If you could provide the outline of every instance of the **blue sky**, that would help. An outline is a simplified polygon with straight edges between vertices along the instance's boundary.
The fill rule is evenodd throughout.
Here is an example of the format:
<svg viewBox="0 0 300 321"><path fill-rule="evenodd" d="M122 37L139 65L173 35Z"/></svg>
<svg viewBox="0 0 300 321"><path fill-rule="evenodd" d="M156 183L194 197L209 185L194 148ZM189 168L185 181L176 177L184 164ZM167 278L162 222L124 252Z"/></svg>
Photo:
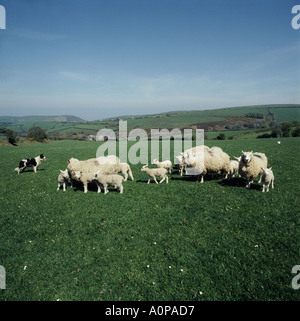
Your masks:
<svg viewBox="0 0 300 321"><path fill-rule="evenodd" d="M6 30L0 30L0 115L46 115L71 114L90 120L119 115L153 113L174 110L190 110L261 104L300 103L300 30L294 30L290 24L294 15L290 12L297 1L279 0L79 0L0 0L0 4L6 8Z"/></svg>

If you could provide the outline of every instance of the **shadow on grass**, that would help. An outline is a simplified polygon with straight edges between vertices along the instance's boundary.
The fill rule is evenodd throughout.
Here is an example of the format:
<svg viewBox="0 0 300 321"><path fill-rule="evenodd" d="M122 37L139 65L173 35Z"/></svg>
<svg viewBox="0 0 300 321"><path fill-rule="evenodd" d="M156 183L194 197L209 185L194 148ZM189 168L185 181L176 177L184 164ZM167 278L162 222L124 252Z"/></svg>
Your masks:
<svg viewBox="0 0 300 321"><path fill-rule="evenodd" d="M245 179L241 178L239 178L235 177L230 180L224 179L217 183L224 187L235 187L246 188L246 183ZM260 190L261 189L261 185L257 184L257 182L253 182L255 183L252 183L250 189L256 190Z"/></svg>

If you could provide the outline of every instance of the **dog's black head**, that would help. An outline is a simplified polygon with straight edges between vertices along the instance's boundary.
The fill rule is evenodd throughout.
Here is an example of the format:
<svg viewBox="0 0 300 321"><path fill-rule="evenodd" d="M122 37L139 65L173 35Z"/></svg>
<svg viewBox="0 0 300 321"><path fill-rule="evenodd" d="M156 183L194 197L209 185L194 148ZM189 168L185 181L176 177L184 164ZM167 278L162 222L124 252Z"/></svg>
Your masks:
<svg viewBox="0 0 300 321"><path fill-rule="evenodd" d="M46 160L46 158L44 154L41 154L40 157L42 160Z"/></svg>

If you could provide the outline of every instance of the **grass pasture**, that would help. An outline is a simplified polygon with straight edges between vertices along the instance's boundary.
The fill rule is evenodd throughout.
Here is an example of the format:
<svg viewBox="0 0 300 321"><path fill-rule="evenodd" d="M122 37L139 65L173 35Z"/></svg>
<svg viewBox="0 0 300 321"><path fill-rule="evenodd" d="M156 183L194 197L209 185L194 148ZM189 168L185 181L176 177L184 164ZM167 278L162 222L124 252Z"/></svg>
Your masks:
<svg viewBox="0 0 300 321"><path fill-rule="evenodd" d="M249 191L244 187L242 179L236 178L229 183L220 179L208 179L202 185L189 176L181 177L175 173L171 175L169 184L146 184L146 174L140 171L141 165L132 166L135 182L125 181L123 196L112 190L107 195L97 194L94 187L85 195L80 185L73 190L69 187L65 193L56 191L59 169L65 170L69 157L84 159L95 157L99 143L78 141L55 141L44 144L35 144L16 146L1 146L0 239L0 264L6 269L6 289L0 291L0 300L103 300L107 301L150 300L196 300L299 300L299 293L291 287L293 266L300 264L299 249L299 151L296 147L300 142L300 138L286 138L278 145L276 139L208 141L207 146L218 145L231 156L239 156L242 150L252 150L266 153L275 175L275 189L267 193L261 193L261 186L255 183ZM29 169L18 176L14 170L21 158L38 156L41 152L47 156L47 161L41 164L36 175Z"/></svg>

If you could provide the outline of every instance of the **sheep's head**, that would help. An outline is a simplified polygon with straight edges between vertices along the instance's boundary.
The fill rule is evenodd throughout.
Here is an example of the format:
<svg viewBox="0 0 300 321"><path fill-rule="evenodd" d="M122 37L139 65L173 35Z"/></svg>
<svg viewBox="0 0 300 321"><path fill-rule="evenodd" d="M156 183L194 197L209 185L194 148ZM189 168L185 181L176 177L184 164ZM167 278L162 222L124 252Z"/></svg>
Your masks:
<svg viewBox="0 0 300 321"><path fill-rule="evenodd" d="M60 172L63 176L65 178L69 178L69 174L67 169L64 171L60 170Z"/></svg>
<svg viewBox="0 0 300 321"><path fill-rule="evenodd" d="M266 176L272 173L272 167L268 168L270 169L266 168L261 167L261 168L263 171L263 172Z"/></svg>
<svg viewBox="0 0 300 321"><path fill-rule="evenodd" d="M71 158L67 161L69 165L70 163L75 161L79 161L79 160L75 158Z"/></svg>
<svg viewBox="0 0 300 321"><path fill-rule="evenodd" d="M241 158L243 161L243 162L247 164L248 163L251 161L253 153L253 151L249 152L243 152L242 150L242 154Z"/></svg>
<svg viewBox="0 0 300 321"><path fill-rule="evenodd" d="M72 172L74 179L80 179L82 172L78 171L74 171Z"/></svg>
<svg viewBox="0 0 300 321"><path fill-rule="evenodd" d="M152 164L157 164L158 162L157 158L156 160L155 158L152 162Z"/></svg>
<svg viewBox="0 0 300 321"><path fill-rule="evenodd" d="M146 168L148 168L148 164L144 165L141 169L141 171L145 171Z"/></svg>
<svg viewBox="0 0 300 321"><path fill-rule="evenodd" d="M97 172L93 174L92 178L93 180L97 179L98 175L100 172L101 171L97 171Z"/></svg>

